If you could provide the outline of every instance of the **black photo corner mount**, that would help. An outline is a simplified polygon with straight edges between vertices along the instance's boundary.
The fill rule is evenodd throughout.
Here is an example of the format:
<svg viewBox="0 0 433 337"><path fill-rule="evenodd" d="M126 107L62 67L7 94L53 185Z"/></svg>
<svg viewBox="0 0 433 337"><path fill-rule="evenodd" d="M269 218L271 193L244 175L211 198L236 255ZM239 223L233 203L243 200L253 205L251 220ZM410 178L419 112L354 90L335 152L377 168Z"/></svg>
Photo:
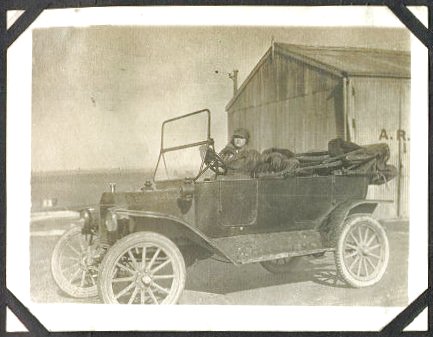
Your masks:
<svg viewBox="0 0 433 337"><path fill-rule="evenodd" d="M208 5L274 5L297 6L323 6L327 5L338 6L362 5L367 6L387 6L392 12L429 50L429 117L433 107L433 93L432 89L433 77L433 28L428 29L420 22L406 6L427 6L429 16L429 27L433 27L433 0L373 0L367 1L347 0L325 0L265 1L252 0L240 1L229 0L187 1L178 0L172 1L102 0L0 0L0 37L1 41L0 62L0 102L1 106L0 121L0 160L1 164L0 175L0 186L2 186L0 196L0 336L109 336L183 336L238 336L242 335L269 336L380 336L392 337L397 336L429 336L432 330L433 316L432 293L433 283L432 279L433 239L432 231L433 210L430 198L428 208L429 212L428 267L428 288L416 300L411 303L379 332L117 332L49 332L25 306L6 287L6 154L6 77L7 67L6 60L7 50L13 43L45 9L75 8L121 6ZM418 316L426 307L428 311L428 331L403 332L404 328ZM29 332L11 333L6 332L6 307L23 323ZM428 161L429 181L429 196L433 195L433 185L431 179L431 175L433 171L433 152L431 148L432 137L430 132L433 128L433 118L429 118L429 157ZM7 10L20 10L24 11L11 27L7 29Z"/></svg>

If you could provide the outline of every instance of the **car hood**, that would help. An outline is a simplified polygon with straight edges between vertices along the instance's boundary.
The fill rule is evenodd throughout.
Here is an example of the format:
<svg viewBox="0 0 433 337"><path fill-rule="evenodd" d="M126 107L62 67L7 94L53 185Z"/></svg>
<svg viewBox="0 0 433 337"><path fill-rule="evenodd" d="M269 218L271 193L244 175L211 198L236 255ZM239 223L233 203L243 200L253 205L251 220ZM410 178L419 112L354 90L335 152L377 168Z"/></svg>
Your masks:
<svg viewBox="0 0 433 337"><path fill-rule="evenodd" d="M166 184L163 189L152 189L135 192L127 192L103 193L100 202L101 209L114 208L139 211L144 211L160 213L178 217L180 218L184 218L186 214L190 212L192 208L192 199L189 205L185 205L185 203L180 196L180 184Z"/></svg>

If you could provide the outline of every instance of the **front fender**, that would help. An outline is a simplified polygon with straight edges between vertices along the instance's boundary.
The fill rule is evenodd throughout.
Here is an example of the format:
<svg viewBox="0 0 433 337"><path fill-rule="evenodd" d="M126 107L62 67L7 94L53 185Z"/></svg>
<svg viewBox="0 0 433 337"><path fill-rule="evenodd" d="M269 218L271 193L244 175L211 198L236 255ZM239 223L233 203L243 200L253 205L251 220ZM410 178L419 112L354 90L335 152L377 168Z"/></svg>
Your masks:
<svg viewBox="0 0 433 337"><path fill-rule="evenodd" d="M178 241L180 239L187 239L205 249L212 254L216 254L233 263L235 262L216 246L212 242L206 235L185 221L177 217L167 214L157 212L136 210L132 210L118 208L111 210L121 217L128 217L134 220L133 223L134 228L131 228L131 231L149 230L158 232L168 237L174 241Z"/></svg>
<svg viewBox="0 0 433 337"><path fill-rule="evenodd" d="M334 245L335 234L336 232L344 222L346 218L354 214L373 214L379 203L387 203L393 201L381 200L347 200L337 205L328 213L320 223L318 228L322 236L325 246L330 247Z"/></svg>

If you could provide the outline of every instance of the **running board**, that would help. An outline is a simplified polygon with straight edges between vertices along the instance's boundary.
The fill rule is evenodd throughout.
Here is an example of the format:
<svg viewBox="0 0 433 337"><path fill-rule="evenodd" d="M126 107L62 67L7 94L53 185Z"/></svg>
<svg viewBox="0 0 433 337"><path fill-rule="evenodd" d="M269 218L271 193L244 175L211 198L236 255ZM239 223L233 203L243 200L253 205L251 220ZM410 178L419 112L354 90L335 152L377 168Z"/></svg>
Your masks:
<svg viewBox="0 0 433 337"><path fill-rule="evenodd" d="M320 233L315 230L306 230L304 231L281 232L273 233L250 234L228 237L217 238L211 240L212 244L222 251L234 264L245 264L295 256L301 256L315 254L335 250L329 247L324 247L322 241Z"/></svg>

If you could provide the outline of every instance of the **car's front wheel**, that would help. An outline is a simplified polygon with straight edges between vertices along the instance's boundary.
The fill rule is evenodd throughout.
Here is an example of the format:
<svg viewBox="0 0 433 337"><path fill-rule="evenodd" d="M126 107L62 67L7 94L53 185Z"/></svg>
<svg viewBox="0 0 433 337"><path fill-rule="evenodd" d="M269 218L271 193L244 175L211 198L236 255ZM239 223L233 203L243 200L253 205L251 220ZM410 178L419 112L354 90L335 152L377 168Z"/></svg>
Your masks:
<svg viewBox="0 0 433 337"><path fill-rule="evenodd" d="M128 235L114 244L107 252L101 264L98 285L100 296L104 303L137 304L175 304L181 295L185 284L186 271L183 257L179 249L171 240L160 234L151 232L139 232Z"/></svg>
<svg viewBox="0 0 433 337"><path fill-rule="evenodd" d="M51 269L53 277L55 281L62 291L73 297L80 298L92 297L97 295L97 282L99 258L101 253L99 248L99 241L97 237L88 235L83 235L80 227L73 227L62 236L56 244L52 254L51 263Z"/></svg>
<svg viewBox="0 0 433 337"><path fill-rule="evenodd" d="M389 245L386 232L377 220L367 215L355 215L346 219L337 237L335 255L335 259L337 270L344 280L350 285L356 288L370 286L380 281L386 270L389 258Z"/></svg>

